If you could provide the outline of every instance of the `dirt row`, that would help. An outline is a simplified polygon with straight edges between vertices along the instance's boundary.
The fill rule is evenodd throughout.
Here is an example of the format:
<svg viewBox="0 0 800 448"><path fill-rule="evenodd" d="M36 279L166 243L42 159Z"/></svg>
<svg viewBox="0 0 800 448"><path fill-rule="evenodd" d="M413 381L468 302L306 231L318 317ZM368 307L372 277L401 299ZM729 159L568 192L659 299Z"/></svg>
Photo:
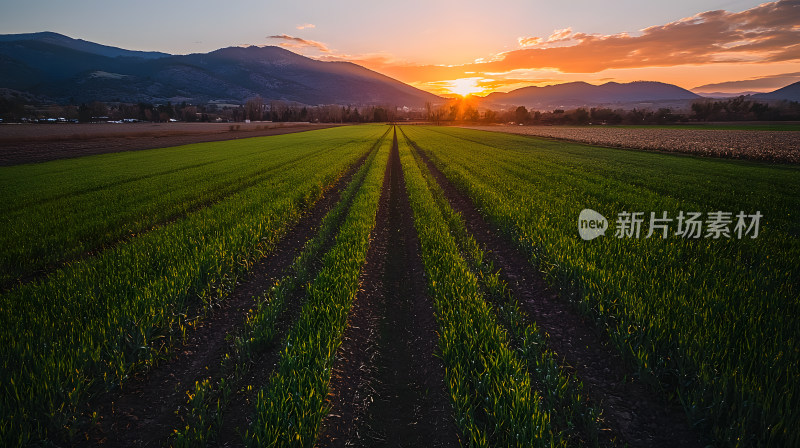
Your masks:
<svg viewBox="0 0 800 448"><path fill-rule="evenodd" d="M8 166L100 154L160 148L196 143L221 141L292 133L338 126L333 124L288 123L134 123L128 124L12 124L0 125L0 166Z"/></svg>
<svg viewBox="0 0 800 448"><path fill-rule="evenodd" d="M601 406L603 422L613 433L603 435L604 439L617 441L632 447L702 447L697 434L689 425L685 414L679 406L665 401L659 393L633 378L635 374L610 344L607 336L570 304L560 298L545 282L541 273L532 266L522 252L500 235L500 230L490 225L467 196L453 185L431 160L424 150L411 142L443 190L452 207L461 214L468 230L500 271L502 278L519 301L522 308L548 336L549 347L556 353L563 368L572 373L583 383L592 401Z"/></svg>
<svg viewBox="0 0 800 448"><path fill-rule="evenodd" d="M360 158L278 243L274 251L254 266L247 278L238 283L232 293L210 317L200 322L187 337L186 341L168 358L155 367L128 380L121 389L100 395L87 405L87 421L92 412L97 412L97 422L85 429L86 446L123 447L161 446L181 421L176 411L187 402L185 392L194 386L195 381L219 374L221 357L230 347L229 335L234 334L243 325L246 314L253 305L253 299L267 290L284 274L306 242L315 235L323 218L340 199L342 193L367 158L368 154ZM247 394L237 393L231 401L218 438L228 446L241 445L240 430L245 429L252 410ZM253 361L245 382L256 385L263 384L277 361L276 350L268 350ZM284 332L288 329L299 311L300 304L296 301L291 303L278 324Z"/></svg>
<svg viewBox="0 0 800 448"><path fill-rule="evenodd" d="M317 445L323 447L366 446L397 446L458 447L459 441L443 376L444 368L440 359L433 355L437 350L436 324L432 304L428 296L419 243L406 190L395 131L392 148L383 183L380 202L357 297L348 318L348 324L332 375L329 397L331 411L324 420Z"/></svg>
<svg viewBox="0 0 800 448"><path fill-rule="evenodd" d="M666 152L676 152L704 156L755 160L785 163L800 163L800 132L794 131L728 130L698 129L664 129L613 127L531 126L471 126L475 129L559 139L607 147L615 147Z"/></svg>

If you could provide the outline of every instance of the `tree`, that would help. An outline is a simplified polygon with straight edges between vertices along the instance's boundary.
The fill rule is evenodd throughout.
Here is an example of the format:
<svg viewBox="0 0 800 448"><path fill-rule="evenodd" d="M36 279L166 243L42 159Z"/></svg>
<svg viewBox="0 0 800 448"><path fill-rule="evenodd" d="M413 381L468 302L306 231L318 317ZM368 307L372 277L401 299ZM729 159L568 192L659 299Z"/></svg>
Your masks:
<svg viewBox="0 0 800 448"><path fill-rule="evenodd" d="M479 120L480 116L478 110L474 108L470 105L468 105L464 111L463 114L463 119L466 121L472 121L474 122Z"/></svg>
<svg viewBox="0 0 800 448"><path fill-rule="evenodd" d="M246 114L246 118L255 121L261 121L263 118L262 113L263 115L264 106L263 99L258 95L254 97L247 100L245 106Z"/></svg>
<svg viewBox="0 0 800 448"><path fill-rule="evenodd" d="M380 107L378 107L374 109L373 114L373 121L376 122L384 122L388 121L388 116L387 112L384 108Z"/></svg>
<svg viewBox="0 0 800 448"><path fill-rule="evenodd" d="M589 113L586 109L582 108L577 108L572 115L572 118L576 124L585 125L589 123L590 117Z"/></svg>
<svg viewBox="0 0 800 448"><path fill-rule="evenodd" d="M90 108L87 104L83 103L79 106L78 111L78 118L80 122L90 122L92 117L91 109Z"/></svg>
<svg viewBox="0 0 800 448"><path fill-rule="evenodd" d="M529 112L525 106L520 106L516 108L515 113L515 118L517 123L525 123L529 120L530 116Z"/></svg>

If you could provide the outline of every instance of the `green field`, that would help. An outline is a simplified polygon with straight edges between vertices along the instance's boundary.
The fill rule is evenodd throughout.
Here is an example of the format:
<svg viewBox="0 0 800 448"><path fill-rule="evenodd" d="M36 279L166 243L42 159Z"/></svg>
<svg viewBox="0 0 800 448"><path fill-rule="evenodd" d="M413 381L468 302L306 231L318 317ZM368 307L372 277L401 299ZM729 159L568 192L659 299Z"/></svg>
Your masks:
<svg viewBox="0 0 800 448"><path fill-rule="evenodd" d="M602 403L591 400L582 379L548 345L548 337L505 286L503 276L490 261L494 248L479 246L424 162L428 158L476 207L500 237L513 244L559 296L611 341L631 376L648 387L654 396L684 408L687 422L704 442L722 446L800 446L800 383L795 379L800 369L800 167L623 150L457 128L371 125L105 155L0 168L0 287L0 445L11 446L83 443L87 429L86 405L95 397L117 393L137 374L169 365L168 356L248 277L248 273L349 170L353 176L283 276L254 296L243 323L229 336L220 371L194 384L181 404L181 423L162 442L172 446L218 444L234 395L247 393L251 424L241 436L248 446L312 446L325 425L343 335L365 271L374 268L365 262L376 220L385 172L394 150L399 156L429 297L434 312L438 350L424 355L441 359L454 430L464 446L570 446L624 444L624 437L603 435ZM759 236L685 239L677 235L645 237L651 211L674 218L681 212L761 213ZM604 236L585 242L578 235L578 214L588 207L607 217L611 227ZM623 211L645 213L640 238L616 238L616 217ZM276 365L261 384L248 383L257 357L274 356ZM298 315L286 324L286 310L295 307Z"/></svg>
<svg viewBox="0 0 800 448"><path fill-rule="evenodd" d="M800 404L800 392L791 380L800 366L797 319L800 269L795 261L800 257L800 171L795 167L772 166L608 149L465 130L408 127L407 135L434 158L450 179L470 195L481 210L539 266L555 286L599 320L620 350L640 368L640 375L652 377L667 394L680 394L689 415L720 440L793 445L799 436L794 424ZM667 212L674 217L681 211L759 211L765 216L758 239L648 239L606 238L585 243L577 236L577 217L583 208L591 208L612 219L620 211Z"/></svg>

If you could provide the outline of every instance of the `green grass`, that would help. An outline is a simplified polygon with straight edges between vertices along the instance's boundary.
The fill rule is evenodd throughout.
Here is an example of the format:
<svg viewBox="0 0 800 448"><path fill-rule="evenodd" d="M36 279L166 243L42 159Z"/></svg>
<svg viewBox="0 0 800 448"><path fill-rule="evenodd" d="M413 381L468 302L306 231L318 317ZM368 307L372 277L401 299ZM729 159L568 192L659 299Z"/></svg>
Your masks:
<svg viewBox="0 0 800 448"><path fill-rule="evenodd" d="M335 152L344 145L367 142L371 137L358 128L340 128L263 138L244 139L218 144L198 144L154 150L120 153L35 164L0 168L0 227L0 288L9 287L17 280L56 267L63 263L182 217L186 214L219 201L269 179L279 172L304 163L321 151Z"/></svg>
<svg viewBox="0 0 800 448"><path fill-rule="evenodd" d="M795 167L625 151L461 129L408 127L404 129L456 185L471 196L481 210L544 271L549 281L599 321L625 356L638 367L640 378L659 387L667 395L681 400L694 423L717 444L735 446L790 446L800 444L800 430L795 423L800 417L800 383L793 380L800 369L800 304L797 280L800 276L800 169ZM620 211L667 212L674 218L679 211L760 211L764 216L758 239L620 239L613 237L613 220ZM577 236L577 216L583 208L595 209L612 221L612 229L606 236L587 243Z"/></svg>
<svg viewBox="0 0 800 448"><path fill-rule="evenodd" d="M291 153L306 152L310 155L283 166L269 177L226 198L84 260L67 265L43 279L14 288L0 296L0 344L3 358L0 367L0 439L3 445L25 445L47 438L71 438L79 406L92 391L103 390L125 381L132 371L145 367L176 337L180 338L193 316L186 316L189 308L200 309L224 297L240 275L272 248L293 222L385 132L384 126L350 128L349 143L327 141L325 132L305 147L286 146L282 151ZM65 163L66 185L81 184L87 175L81 170L70 170L77 164L102 164L108 155L43 164L49 173L58 173L58 163ZM178 149L169 149L117 154L112 157L146 158L149 166L165 165ZM230 142L200 145L206 151L224 153ZM97 175L108 183L108 166ZM272 159L280 154L266 152L262 157ZM54 193L57 189L46 186L41 189ZM269 144L271 137L260 140ZM191 151L182 157L191 158Z"/></svg>

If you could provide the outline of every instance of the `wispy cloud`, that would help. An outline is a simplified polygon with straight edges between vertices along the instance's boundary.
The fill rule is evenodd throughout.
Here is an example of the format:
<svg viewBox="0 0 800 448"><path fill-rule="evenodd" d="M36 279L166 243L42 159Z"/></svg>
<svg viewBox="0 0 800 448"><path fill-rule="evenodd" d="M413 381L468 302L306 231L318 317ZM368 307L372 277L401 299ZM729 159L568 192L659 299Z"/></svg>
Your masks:
<svg viewBox="0 0 800 448"><path fill-rule="evenodd" d="M540 45L538 44L542 43L543 39L539 37L518 37L518 44L522 47L526 47Z"/></svg>
<svg viewBox="0 0 800 448"><path fill-rule="evenodd" d="M283 40L279 45L283 47L290 48L300 49L308 47L317 49L319 52L330 53L331 51L326 45L320 42L305 39L285 34L278 35L267 36L268 39Z"/></svg>
<svg viewBox="0 0 800 448"><path fill-rule="evenodd" d="M548 43L565 41L570 39L573 34L572 29L573 28L569 27L564 29L556 30L548 37L547 41Z"/></svg>
<svg viewBox="0 0 800 448"><path fill-rule="evenodd" d="M300 30L316 28L316 25L309 23L305 23L307 24L303 24L296 26L296 29Z"/></svg>

